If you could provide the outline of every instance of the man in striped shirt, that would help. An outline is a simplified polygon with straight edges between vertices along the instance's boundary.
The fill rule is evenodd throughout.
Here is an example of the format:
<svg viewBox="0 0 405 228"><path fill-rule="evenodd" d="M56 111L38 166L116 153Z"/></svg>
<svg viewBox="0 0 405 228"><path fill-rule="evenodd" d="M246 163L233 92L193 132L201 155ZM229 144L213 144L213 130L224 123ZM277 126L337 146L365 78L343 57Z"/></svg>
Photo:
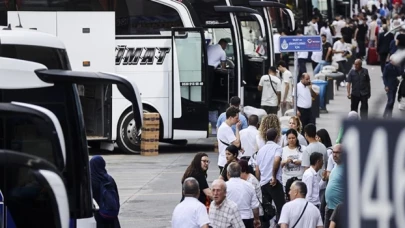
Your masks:
<svg viewBox="0 0 405 228"><path fill-rule="evenodd" d="M239 228L244 228L245 226L243 222L236 203L226 198L227 188L226 184L223 180L217 179L212 184L212 190L214 198L214 201L212 201L210 207L209 212L210 226L214 228L226 227Z"/></svg>

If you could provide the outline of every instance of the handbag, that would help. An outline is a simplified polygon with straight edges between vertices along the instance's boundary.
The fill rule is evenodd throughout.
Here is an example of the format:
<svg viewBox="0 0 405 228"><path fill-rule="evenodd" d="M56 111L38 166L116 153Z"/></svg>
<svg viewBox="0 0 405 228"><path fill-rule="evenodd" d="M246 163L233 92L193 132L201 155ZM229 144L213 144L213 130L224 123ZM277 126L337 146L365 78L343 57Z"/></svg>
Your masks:
<svg viewBox="0 0 405 228"><path fill-rule="evenodd" d="M271 202L262 203L259 198L258 196L257 198L258 200L263 209L263 219L264 221L268 221L272 219L275 215L276 217L276 210L274 206L273 206Z"/></svg>
<svg viewBox="0 0 405 228"><path fill-rule="evenodd" d="M307 207L308 203L309 202L307 202L300 216L297 221L292 228L295 228L298 223L302 217Z"/></svg>

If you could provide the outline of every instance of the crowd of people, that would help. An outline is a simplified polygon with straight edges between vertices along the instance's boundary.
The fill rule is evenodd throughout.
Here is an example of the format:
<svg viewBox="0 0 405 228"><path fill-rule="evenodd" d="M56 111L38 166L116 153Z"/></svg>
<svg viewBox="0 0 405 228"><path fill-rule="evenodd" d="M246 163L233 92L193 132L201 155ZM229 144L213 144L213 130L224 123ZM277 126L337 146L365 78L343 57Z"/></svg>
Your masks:
<svg viewBox="0 0 405 228"><path fill-rule="evenodd" d="M197 153L185 172L182 179L183 189L183 198L181 203L177 205L173 213L172 226L177 228L186 227L245 227L249 228L290 227L300 228L325 227L342 227L342 209L344 190L344 182L343 175L344 165L341 159L341 137L340 133L334 146L327 130L323 129L317 130L315 125L311 123L303 125L299 116L292 116L289 121L289 129L282 129L277 114L268 114L261 118L256 115L247 116L239 111L237 104L238 98L234 96L231 100L231 106L223 113L217 134L218 148L218 178L209 186L207 179L207 172L210 162L209 156L205 153ZM348 117L352 119L361 119L356 111L351 111ZM242 122L246 122L248 126L243 126Z"/></svg>

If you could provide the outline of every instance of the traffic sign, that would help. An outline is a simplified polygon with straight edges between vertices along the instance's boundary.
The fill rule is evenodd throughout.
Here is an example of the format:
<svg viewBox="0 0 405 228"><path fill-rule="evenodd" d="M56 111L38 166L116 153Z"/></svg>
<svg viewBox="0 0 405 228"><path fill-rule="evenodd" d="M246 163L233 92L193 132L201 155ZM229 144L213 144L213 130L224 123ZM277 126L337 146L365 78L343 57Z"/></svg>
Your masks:
<svg viewBox="0 0 405 228"><path fill-rule="evenodd" d="M279 40L280 48L280 52L305 52L322 51L322 41L321 36L280 36Z"/></svg>
<svg viewBox="0 0 405 228"><path fill-rule="evenodd" d="M344 227L353 228L397 228L404 227L405 221L405 183L404 179L405 171L405 120L369 120L353 122L345 121L343 125L345 130L344 132L343 147L345 154L345 159L344 163L346 167L345 173L345 215L347 223Z"/></svg>

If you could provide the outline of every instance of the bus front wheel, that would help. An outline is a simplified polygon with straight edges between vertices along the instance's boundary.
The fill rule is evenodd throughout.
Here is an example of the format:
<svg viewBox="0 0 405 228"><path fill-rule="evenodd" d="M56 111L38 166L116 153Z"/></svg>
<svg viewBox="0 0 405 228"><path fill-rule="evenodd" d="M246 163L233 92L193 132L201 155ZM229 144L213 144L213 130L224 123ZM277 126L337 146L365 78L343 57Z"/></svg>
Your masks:
<svg viewBox="0 0 405 228"><path fill-rule="evenodd" d="M131 154L139 154L140 152L140 147L141 139L139 135L138 134L139 130L136 128L135 121L133 117L133 113L131 109L130 109L124 113L123 114L120 119L118 124L118 128L117 141L118 146L123 152ZM144 113L147 112L144 109Z"/></svg>

